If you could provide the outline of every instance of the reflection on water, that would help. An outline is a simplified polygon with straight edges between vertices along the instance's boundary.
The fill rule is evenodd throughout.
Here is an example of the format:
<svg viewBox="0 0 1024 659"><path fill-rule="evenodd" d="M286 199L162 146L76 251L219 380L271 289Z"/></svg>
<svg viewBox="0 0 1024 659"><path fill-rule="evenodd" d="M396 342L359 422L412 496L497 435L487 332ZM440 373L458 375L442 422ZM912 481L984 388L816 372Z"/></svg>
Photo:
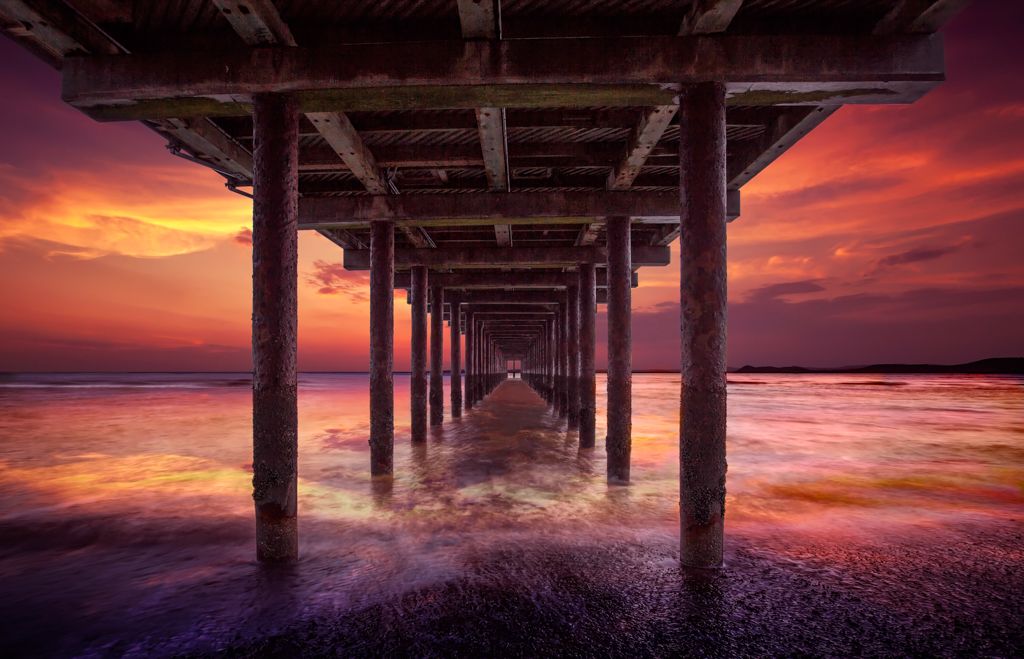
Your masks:
<svg viewBox="0 0 1024 659"><path fill-rule="evenodd" d="M523 383L507 383L474 412L434 430L423 446L410 445L407 377L396 377L395 482L372 482L368 475L368 384L364 375L303 375L300 382L300 532L303 560L297 567L269 572L254 564L250 470L250 395L248 377L236 375L25 375L0 379L0 576L5 637L60 653L86 648L113 653L216 648L272 633L316 612L351 610L472 577L511 593L510 583L530 584L531 597L540 602L568 553L598 551L644 553L652 571L673 566L678 517L678 377L640 374L634 377L633 485L609 489L604 482L603 377L598 380L598 448L580 454L575 437ZM730 378L728 530L731 547L750 546L773 560L799 561L824 571L849 569L868 552L894 538L936 542L935 536L963 524L997 527L1018 522L1024 512L1024 380L998 377L737 375ZM715 582L684 590L678 597L701 599L704 623L714 627ZM511 557L496 568L496 556L533 555L529 563Z"/></svg>

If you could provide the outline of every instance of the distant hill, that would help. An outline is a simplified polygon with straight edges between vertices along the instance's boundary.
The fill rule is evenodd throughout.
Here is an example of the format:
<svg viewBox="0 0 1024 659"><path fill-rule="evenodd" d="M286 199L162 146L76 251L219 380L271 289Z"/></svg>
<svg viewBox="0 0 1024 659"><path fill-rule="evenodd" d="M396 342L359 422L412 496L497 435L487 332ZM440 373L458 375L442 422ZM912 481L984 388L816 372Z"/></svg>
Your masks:
<svg viewBox="0 0 1024 659"><path fill-rule="evenodd" d="M819 369L794 366L785 367L757 366L746 365L733 372L738 373L786 373L790 374L811 373L846 373L917 374L987 374L1024 375L1024 357L1007 357L1005 358L992 358L962 364L948 365L926 364L878 364L863 366Z"/></svg>

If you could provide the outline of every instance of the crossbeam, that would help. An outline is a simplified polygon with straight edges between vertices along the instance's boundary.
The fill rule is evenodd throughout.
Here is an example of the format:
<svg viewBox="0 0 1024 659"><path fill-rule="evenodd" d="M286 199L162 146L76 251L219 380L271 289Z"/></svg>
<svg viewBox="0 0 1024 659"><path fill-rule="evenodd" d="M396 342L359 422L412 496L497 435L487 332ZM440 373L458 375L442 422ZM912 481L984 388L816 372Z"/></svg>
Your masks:
<svg viewBox="0 0 1024 659"><path fill-rule="evenodd" d="M739 105L879 103L912 101L945 78L941 35L850 36L846 35L713 35L558 39L408 42L355 44L324 47L245 47L217 53L179 51L110 56L68 57L63 65L63 100L101 119L124 120L195 116L245 114L253 93L293 93L303 112L420 108L563 107L673 104L680 86L710 80L724 80L730 102Z"/></svg>
<svg viewBox="0 0 1024 659"><path fill-rule="evenodd" d="M604 264L607 260L607 250L602 246L586 247L533 247L493 248L473 247L444 247L436 249L396 249L394 263L395 270L405 270L418 265L433 268L492 268L505 266L512 267L559 268L577 266L581 263ZM669 265L670 260L669 247L634 245L632 251L632 263L633 267ZM344 253L343 264L346 270L368 270L370 266L370 250L346 249Z"/></svg>
<svg viewBox="0 0 1024 659"><path fill-rule="evenodd" d="M447 288L452 288L473 290L480 289L502 289L506 288L531 289L563 288L578 284L579 279L577 273L555 272L548 270L518 271L478 271L470 273L459 272L447 273L430 273L431 284ZM408 289L411 285L411 275L407 272L398 272L394 278L394 287ZM605 269L599 268L596 272L596 285L600 288L607 287L607 274ZM635 288L638 284L638 273L632 272L631 286Z"/></svg>
<svg viewBox="0 0 1024 659"><path fill-rule="evenodd" d="M417 221L445 219L488 220L487 224L513 222L520 218L579 218L580 223L591 223L596 216L623 215L658 223L676 223L679 215L679 198L677 193L666 192L614 191L595 190L587 192L543 192L471 193L451 195L410 194L393 196L303 197L299 204L299 229L315 229L367 224L374 220Z"/></svg>

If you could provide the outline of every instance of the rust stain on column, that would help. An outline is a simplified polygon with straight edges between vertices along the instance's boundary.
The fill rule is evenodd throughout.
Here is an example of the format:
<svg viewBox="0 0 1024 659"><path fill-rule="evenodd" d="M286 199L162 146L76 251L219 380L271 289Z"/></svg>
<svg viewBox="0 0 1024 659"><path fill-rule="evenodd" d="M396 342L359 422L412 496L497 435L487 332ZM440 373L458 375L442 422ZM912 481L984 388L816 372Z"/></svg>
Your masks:
<svg viewBox="0 0 1024 659"><path fill-rule="evenodd" d="M430 413L430 425L434 426L443 424L443 401L444 397L443 384L443 303L444 299L443 288L439 286L432 286L431 291L431 321L430 344L430 389L429 393Z"/></svg>
<svg viewBox="0 0 1024 659"><path fill-rule="evenodd" d="M256 95L253 99L254 140L253 271L252 347L253 353L253 495L256 519L257 559L269 562L295 560L298 555L297 515L297 394L296 357L297 315L297 257L298 109L293 99L277 95Z"/></svg>
<svg viewBox="0 0 1024 659"><path fill-rule="evenodd" d="M393 405L393 291L394 269L394 222L379 220L371 223L370 332L370 440L371 476L390 476L393 471L394 410Z"/></svg>
<svg viewBox="0 0 1024 659"><path fill-rule="evenodd" d="M461 308L460 302L457 296L449 295L450 315L450 381L451 413L453 418L461 418L462 404L461 363L461 344L460 340Z"/></svg>
<svg viewBox="0 0 1024 659"><path fill-rule="evenodd" d="M579 393L579 364L580 360L579 327L579 286L569 286L567 290L567 329L568 335L566 344L568 352L567 392L567 406L568 428L576 430L579 426L580 402Z"/></svg>
<svg viewBox="0 0 1024 659"><path fill-rule="evenodd" d="M704 83L685 89L681 103L682 129L680 133L681 257L681 305L682 369L680 451L681 562L686 566L707 568L720 566L723 558L726 469L726 319L727 306L726 237L726 156L725 91L722 83Z"/></svg>
<svg viewBox="0 0 1024 659"><path fill-rule="evenodd" d="M580 264L580 285L579 294L580 332L579 336L580 354L580 366L579 395L580 399L579 442L580 448L593 448L595 444L596 402L595 349L596 297L596 281L595 264Z"/></svg>
<svg viewBox="0 0 1024 659"><path fill-rule="evenodd" d="M425 441L427 433L427 390L428 386L427 363L427 302L428 282L427 267L417 266L411 269L411 330L411 375L410 387L411 409L411 433L413 441Z"/></svg>
<svg viewBox="0 0 1024 659"><path fill-rule="evenodd" d="M608 483L625 484L630 480L631 428L631 232L629 217L610 217L607 221L608 262L607 273L608 299L607 303L608 337L607 398L607 429L606 442Z"/></svg>

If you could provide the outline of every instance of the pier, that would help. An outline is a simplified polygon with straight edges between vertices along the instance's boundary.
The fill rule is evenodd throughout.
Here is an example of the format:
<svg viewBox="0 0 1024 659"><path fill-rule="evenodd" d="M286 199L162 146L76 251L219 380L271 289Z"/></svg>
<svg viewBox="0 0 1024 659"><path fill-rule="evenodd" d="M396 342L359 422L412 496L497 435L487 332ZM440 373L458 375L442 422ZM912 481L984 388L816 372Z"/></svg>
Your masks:
<svg viewBox="0 0 1024 659"><path fill-rule="evenodd" d="M912 103L944 80L943 42L936 32L964 0L898 0L894 2L735 0L657 0L625 4L555 0L538 6L509 0L313 3L260 0L186 0L176 3L0 0L0 30L61 70L63 100L97 121L139 121L165 138L170 152L222 174L228 190L252 197L253 494L260 561L294 561L300 553L297 506L297 333L298 231L315 231L338 246L344 268L370 274L370 459L366 478L393 478L395 441L427 442L432 428L469 413L513 372L557 413L582 452L596 448L596 315L603 306L607 323L607 479L610 487L629 486L631 435L631 295L647 268L668 266L678 241L681 355L666 359L665 368L680 368L680 562L690 568L717 568L723 558L726 476L727 225L740 216L741 188L844 104ZM411 305L411 437L396 437L394 426L394 292ZM445 398L442 356L450 354L450 388Z"/></svg>

